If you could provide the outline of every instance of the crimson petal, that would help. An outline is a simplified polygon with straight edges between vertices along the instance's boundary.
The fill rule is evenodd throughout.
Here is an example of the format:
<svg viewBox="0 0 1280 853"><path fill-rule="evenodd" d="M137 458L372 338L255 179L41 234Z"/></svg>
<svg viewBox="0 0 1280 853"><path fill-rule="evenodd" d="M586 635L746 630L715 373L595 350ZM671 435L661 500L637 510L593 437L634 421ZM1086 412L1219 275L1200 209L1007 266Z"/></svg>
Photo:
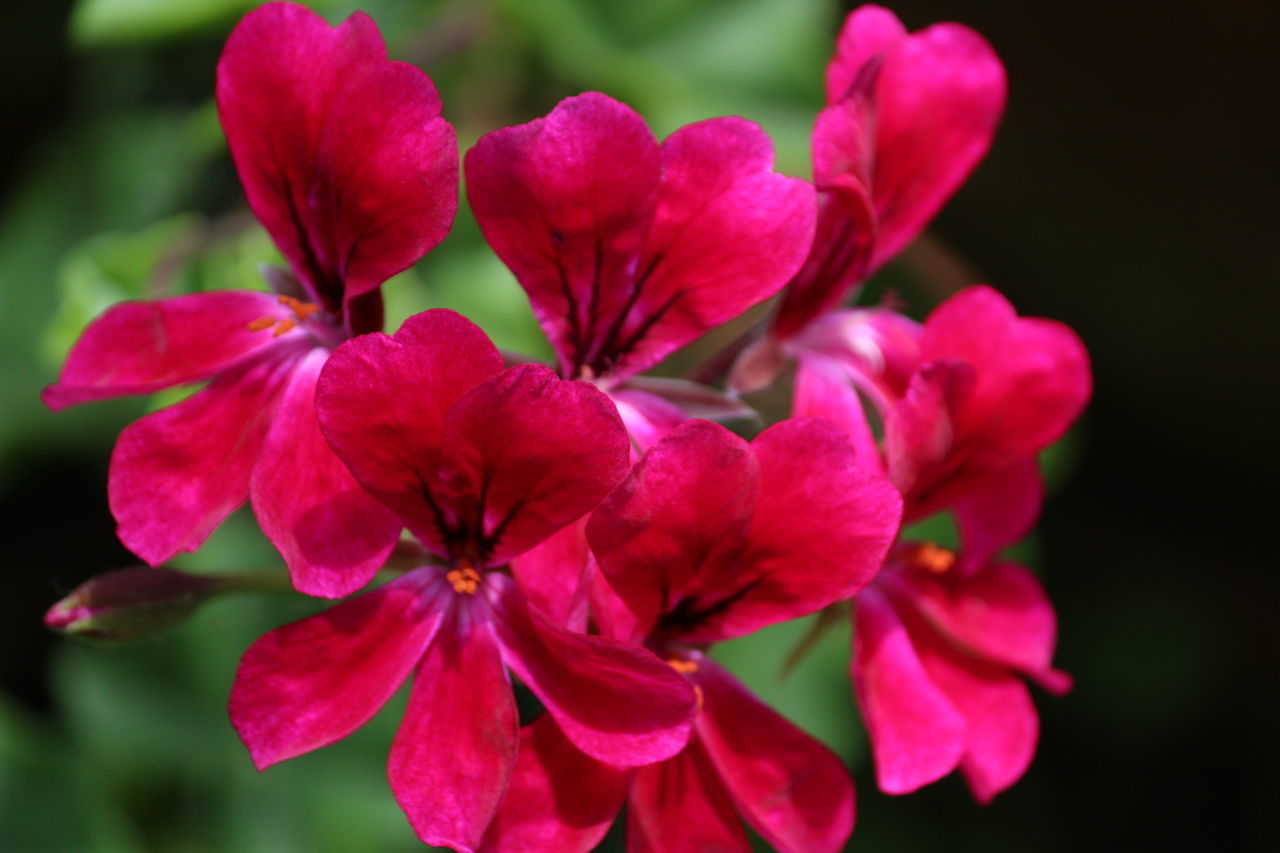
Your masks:
<svg viewBox="0 0 1280 853"><path fill-rule="evenodd" d="M388 772L392 790L420 839L428 844L470 853L477 849L502 799L517 758L518 728L517 709L487 609L482 600L456 600L415 672L409 704L391 750Z"/></svg>
<svg viewBox="0 0 1280 853"><path fill-rule="evenodd" d="M259 769L343 739L370 718L384 705L417 664L438 629L444 608L439 597L454 595L435 569L421 569L316 615L270 631L252 645L241 660L228 704L232 723Z"/></svg>
<svg viewBox="0 0 1280 853"><path fill-rule="evenodd" d="M305 7L290 3L269 3L247 14L230 37L217 68L218 112L251 207L314 299L336 316L347 301L372 289L418 260L446 235L457 209L457 143L451 126L441 118L441 102L429 77L411 65L387 60L384 43L372 19L359 11L335 28Z"/></svg>
<svg viewBox="0 0 1280 853"><path fill-rule="evenodd" d="M332 353L321 373L314 396L319 423L326 440L364 488L399 515L422 543L442 556L448 553L440 516L431 491L437 482L446 413L467 391L502 370L501 355L479 328L453 311L435 309L410 317L395 335L371 334L349 340Z"/></svg>
<svg viewBox="0 0 1280 853"><path fill-rule="evenodd" d="M282 398L251 480L252 503L261 529L285 558L295 587L304 593L331 598L347 596L369 583L395 547L402 526L398 518L361 488L342 461L334 454L320 432L314 404L316 380L330 352L317 347L299 361Z"/></svg>
<svg viewBox="0 0 1280 853"><path fill-rule="evenodd" d="M961 574L969 575L983 567L1004 548L1022 539L1035 524L1044 498L1044 486L1035 456L1021 462L971 479L964 492L953 507L962 545L958 569Z"/></svg>
<svg viewBox="0 0 1280 853"><path fill-rule="evenodd" d="M248 497L251 473L271 423L277 399L300 353L288 347L253 363L219 374L210 385L190 398L142 418L123 430L115 445L109 474L108 497L122 543L154 566L182 551L195 551L210 533Z"/></svg>
<svg viewBox="0 0 1280 853"><path fill-rule="evenodd" d="M213 291L151 301L129 301L111 307L88 326L69 353L57 383L45 390L42 399L53 411L77 403L118 396L149 393L172 386L202 380L231 367L255 353L282 343L267 330L251 331L250 323L264 317L282 320L292 315L270 294L248 291Z"/></svg>
<svg viewBox="0 0 1280 853"><path fill-rule="evenodd" d="M761 835L783 853L834 853L842 848L854 826L854 788L842 761L826 747L768 707L715 662L702 657L693 680L702 688L704 701L696 723L697 736L741 812Z"/></svg>
<svg viewBox="0 0 1280 853"><path fill-rule="evenodd" d="M596 759L620 766L636 766L668 758L683 749L689 735L696 703L688 681L649 652L633 644L573 633L557 628L529 606L513 581L504 575L490 574L483 580L494 606L497 631L507 665L541 700L573 744Z"/></svg>
<svg viewBox="0 0 1280 853"><path fill-rule="evenodd" d="M667 761L641 769L636 772L629 799L627 849L629 853L749 853L751 848L731 798L701 742L695 736L681 754Z"/></svg>

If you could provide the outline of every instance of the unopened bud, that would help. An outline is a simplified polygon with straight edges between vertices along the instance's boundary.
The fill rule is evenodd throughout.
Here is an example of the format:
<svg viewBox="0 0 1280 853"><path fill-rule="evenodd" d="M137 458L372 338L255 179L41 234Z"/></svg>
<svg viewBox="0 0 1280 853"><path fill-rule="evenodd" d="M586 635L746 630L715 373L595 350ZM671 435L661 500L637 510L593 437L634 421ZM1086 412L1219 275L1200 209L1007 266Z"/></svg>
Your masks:
<svg viewBox="0 0 1280 853"><path fill-rule="evenodd" d="M52 629L75 636L94 640L115 641L139 639L170 629L182 621L200 604L227 586L223 578L187 574L173 569L136 567L106 573L85 582L51 608L45 615L45 624Z"/></svg>

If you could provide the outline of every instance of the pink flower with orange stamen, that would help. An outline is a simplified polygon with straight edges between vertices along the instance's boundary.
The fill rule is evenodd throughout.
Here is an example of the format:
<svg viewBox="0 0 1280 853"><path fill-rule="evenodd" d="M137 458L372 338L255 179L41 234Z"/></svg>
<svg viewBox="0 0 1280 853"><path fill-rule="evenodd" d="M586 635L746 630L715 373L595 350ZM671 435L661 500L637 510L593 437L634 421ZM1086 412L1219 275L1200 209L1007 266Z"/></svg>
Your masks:
<svg viewBox="0 0 1280 853"><path fill-rule="evenodd" d="M317 426L313 400L316 380L332 348L348 337L382 328L380 284L429 252L449 231L457 205L457 143L430 78L410 64L390 61L374 21L358 12L337 28L298 4L272 2L248 14L231 35L217 68L218 111L250 206L292 268L267 275L276 295L250 291L209 292L114 306L90 325L72 350L57 382L43 396L50 408L209 380L203 391L126 427L117 443L110 470L109 497L122 541L152 566L198 547L229 513L250 497L261 526L287 561L296 588L311 594L337 598L365 585L390 553L386 541L400 529L395 516L363 492L324 441Z"/></svg>

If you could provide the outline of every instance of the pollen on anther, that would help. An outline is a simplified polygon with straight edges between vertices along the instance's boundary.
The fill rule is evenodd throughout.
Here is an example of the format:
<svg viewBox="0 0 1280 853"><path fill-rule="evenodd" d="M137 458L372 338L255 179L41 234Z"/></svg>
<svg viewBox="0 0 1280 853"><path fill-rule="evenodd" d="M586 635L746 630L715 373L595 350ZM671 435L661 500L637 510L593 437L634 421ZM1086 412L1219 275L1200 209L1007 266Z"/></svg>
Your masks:
<svg viewBox="0 0 1280 853"><path fill-rule="evenodd" d="M273 316L264 316L254 320L247 324L248 330L254 332L261 331L271 327L277 322L277 318Z"/></svg>
<svg viewBox="0 0 1280 853"><path fill-rule="evenodd" d="M948 549L939 546L933 543L925 543L919 547L910 560L914 567L922 569L934 574L943 574L952 568L956 561L956 554Z"/></svg>
<svg viewBox="0 0 1280 853"><path fill-rule="evenodd" d="M482 578L473 568L465 567L460 569L453 569L446 574L446 580L450 582L456 592L461 594L474 595Z"/></svg>
<svg viewBox="0 0 1280 853"><path fill-rule="evenodd" d="M679 673L686 675L696 672L698 669L698 665L697 661L674 658L670 658L665 662Z"/></svg>

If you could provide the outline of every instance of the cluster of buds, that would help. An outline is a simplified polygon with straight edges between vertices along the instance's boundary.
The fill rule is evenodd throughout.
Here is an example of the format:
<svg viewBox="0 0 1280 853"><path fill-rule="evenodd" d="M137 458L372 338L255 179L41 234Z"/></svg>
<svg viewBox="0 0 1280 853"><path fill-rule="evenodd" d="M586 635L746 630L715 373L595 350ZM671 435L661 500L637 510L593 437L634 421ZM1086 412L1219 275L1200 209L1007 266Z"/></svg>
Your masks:
<svg viewBox="0 0 1280 853"><path fill-rule="evenodd" d="M392 791L422 841L463 851L589 851L626 805L629 850L750 850L744 823L781 851L837 851L854 827L854 787L839 757L754 696L707 652L717 643L812 613L853 612L851 674L883 791L905 794L957 770L984 802L1025 773L1039 726L1025 680L1062 693L1071 679L1051 666L1056 616L1033 574L998 555L1029 532L1043 501L1036 456L1069 428L1091 393L1086 351L1065 325L1019 316L998 292L980 285L951 296L920 324L888 306L841 308L868 278L919 233L987 151L1006 98L1003 67L982 37L958 23L907 33L892 12L865 5L844 22L813 137L813 183L775 173L771 140L743 118L706 119L657 141L636 111L599 92L568 98L543 118L486 134L464 158L469 201L486 240L524 288L558 363L509 365L480 328L449 309L426 310L384 335L380 285L427 254L449 232L458 203L458 145L431 80L414 66L389 60L375 24L360 12L334 28L302 6L272 2L248 14L231 35L216 73L219 115L251 208L290 265L266 275L272 291L207 292L112 307L85 330L44 399L50 407L203 382L202 390L125 428L112 455L108 495L123 543L154 567L195 548L246 499L300 593L346 601L264 635L244 653L230 697L231 720L259 769L339 740L370 719L407 679L413 689L388 761ZM166 625L223 586L158 568L95 580L49 612L50 626L126 635L150 629L157 599ZM777 294L772 318L722 361L726 388L640 375L679 348ZM791 416L746 439L707 416L744 412L741 397L786 375L795 375ZM961 548L904 540L901 525L945 513L955 517ZM407 528L423 557L393 580L360 593L397 554ZM543 712L522 721L512 692L513 677L539 699Z"/></svg>

